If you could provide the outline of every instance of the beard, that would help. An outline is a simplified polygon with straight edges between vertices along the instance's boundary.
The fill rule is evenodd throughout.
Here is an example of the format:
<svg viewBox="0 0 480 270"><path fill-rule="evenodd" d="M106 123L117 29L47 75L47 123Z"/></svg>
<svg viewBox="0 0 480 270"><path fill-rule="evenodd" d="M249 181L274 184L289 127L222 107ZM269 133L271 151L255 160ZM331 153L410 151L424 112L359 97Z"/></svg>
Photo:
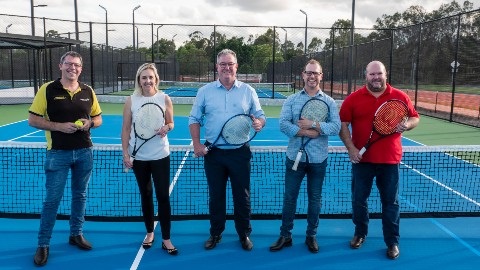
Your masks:
<svg viewBox="0 0 480 270"><path fill-rule="evenodd" d="M386 85L385 81L381 80L383 81L374 81L374 83L373 83L369 81L367 83L367 87L370 91L375 92L381 92L385 90L386 89Z"/></svg>

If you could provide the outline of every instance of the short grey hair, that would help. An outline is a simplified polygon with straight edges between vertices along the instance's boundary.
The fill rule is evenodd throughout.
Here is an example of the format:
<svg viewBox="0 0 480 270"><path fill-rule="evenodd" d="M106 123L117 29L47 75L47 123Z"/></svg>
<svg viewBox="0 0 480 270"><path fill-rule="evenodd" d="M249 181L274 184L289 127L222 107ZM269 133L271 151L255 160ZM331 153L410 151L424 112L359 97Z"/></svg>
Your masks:
<svg viewBox="0 0 480 270"><path fill-rule="evenodd" d="M60 64L63 64L65 60L66 57L69 56L76 58L79 58L82 65L83 65L83 61L82 57L78 52L74 51L69 51L67 52L61 56L60 60Z"/></svg>
<svg viewBox="0 0 480 270"><path fill-rule="evenodd" d="M221 56L226 55L231 55L235 58L235 62L237 62L237 58L236 53L232 50L228 49L224 49L220 51L217 55L217 62L218 62Z"/></svg>

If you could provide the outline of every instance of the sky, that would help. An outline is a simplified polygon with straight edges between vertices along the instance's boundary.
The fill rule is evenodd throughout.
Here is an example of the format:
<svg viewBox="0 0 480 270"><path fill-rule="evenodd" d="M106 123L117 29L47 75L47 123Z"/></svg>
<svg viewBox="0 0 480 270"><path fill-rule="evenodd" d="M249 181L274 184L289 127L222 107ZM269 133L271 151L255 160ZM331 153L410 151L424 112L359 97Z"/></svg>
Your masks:
<svg viewBox="0 0 480 270"><path fill-rule="evenodd" d="M352 0L186 0L180 1L173 0L77 0L79 22L105 22L105 10L98 6L101 5L108 10L108 21L116 23L128 23L132 21L133 9L138 5L142 6L135 11L135 22L142 23L171 24L216 25L255 26L301 27L305 25L305 19L308 18L308 26L315 27L330 27L338 19L350 20L352 16ZM427 12L438 9L441 5L451 3L451 0L355 0L355 28L371 28L377 18L381 18L383 14L392 15L396 12L402 12L412 5L422 5ZM35 7L35 17L71 20L75 20L74 0L33 0L34 5L48 4L48 7ZM0 0L1 14L31 16L31 0ZM480 0L468 0L474 4L474 9L480 8ZM0 20L0 32L4 32L4 26ZM307 17L299 10L301 9L307 13ZM458 1L462 5L464 0Z"/></svg>

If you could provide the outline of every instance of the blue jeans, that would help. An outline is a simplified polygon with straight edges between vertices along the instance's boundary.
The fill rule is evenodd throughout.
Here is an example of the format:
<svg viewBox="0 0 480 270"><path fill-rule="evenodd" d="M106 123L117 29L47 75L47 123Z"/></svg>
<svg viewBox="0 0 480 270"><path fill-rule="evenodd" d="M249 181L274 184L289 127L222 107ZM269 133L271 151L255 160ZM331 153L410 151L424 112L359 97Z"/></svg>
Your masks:
<svg viewBox="0 0 480 270"><path fill-rule="evenodd" d="M285 189L282 214L282 224L280 228L280 236L291 237L291 231L293 228L298 196L301 184L306 174L307 178L308 210L307 217L307 225L306 236L316 236L321 206L321 200L322 188L326 171L327 163L327 159L321 163L312 163L300 162L296 171L292 171L293 161L287 158L285 164L286 164L285 181Z"/></svg>
<svg viewBox="0 0 480 270"><path fill-rule="evenodd" d="M368 233L369 216L367 200L371 193L374 177L376 180L376 184L379 192L382 205L382 223L384 240L387 246L394 244L398 244L399 240L399 234L400 212L398 200L399 172L399 164L385 164L360 163L356 164L352 164L352 196L353 222L355 225L355 236L366 237Z"/></svg>
<svg viewBox="0 0 480 270"><path fill-rule="evenodd" d="M93 153L91 148L83 148L72 150L48 150L46 154L45 167L46 180L45 184L46 190L46 194L41 215L40 228L38 235L38 246L42 247L49 246L52 233L56 220L57 211L63 195L69 172L71 169L71 191L72 195L70 225L70 234L74 236L82 234L82 229L84 220L86 201L86 192L93 166Z"/></svg>

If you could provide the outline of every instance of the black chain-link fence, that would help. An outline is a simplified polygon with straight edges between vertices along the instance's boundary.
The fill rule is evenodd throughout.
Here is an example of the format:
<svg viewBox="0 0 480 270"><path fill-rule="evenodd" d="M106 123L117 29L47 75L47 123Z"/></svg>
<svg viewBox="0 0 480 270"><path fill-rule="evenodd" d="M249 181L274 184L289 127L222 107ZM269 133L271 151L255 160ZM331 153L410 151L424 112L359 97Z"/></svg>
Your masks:
<svg viewBox="0 0 480 270"><path fill-rule="evenodd" d="M206 82L216 80L215 67L216 53L226 47L237 52L239 67L239 78L251 82L273 83L291 83L297 90L302 88L301 70L308 59L315 58L322 63L324 75L322 89L337 99L341 99L364 84L364 68L371 60L381 60L387 68L390 83L408 93L419 111L423 114L480 127L480 9L445 18L396 29L355 29L355 42L353 46L348 45L350 29L308 27L307 31L302 27L198 25L150 24L78 22L78 32L75 32L75 21L40 18L34 18L35 36L80 40L81 44L55 48L31 49L10 49L0 44L0 98L3 103L17 103L33 96L32 89L59 76L58 67L60 55L69 50L78 50L85 60L81 80L93 86L99 96L132 88L137 67L144 62L156 62L162 81ZM31 35L31 17L0 14L0 23L10 24L9 33L16 35ZM36 72L37 82L33 79L34 69L32 63L34 57L38 63ZM304 40L308 40L305 52Z"/></svg>

